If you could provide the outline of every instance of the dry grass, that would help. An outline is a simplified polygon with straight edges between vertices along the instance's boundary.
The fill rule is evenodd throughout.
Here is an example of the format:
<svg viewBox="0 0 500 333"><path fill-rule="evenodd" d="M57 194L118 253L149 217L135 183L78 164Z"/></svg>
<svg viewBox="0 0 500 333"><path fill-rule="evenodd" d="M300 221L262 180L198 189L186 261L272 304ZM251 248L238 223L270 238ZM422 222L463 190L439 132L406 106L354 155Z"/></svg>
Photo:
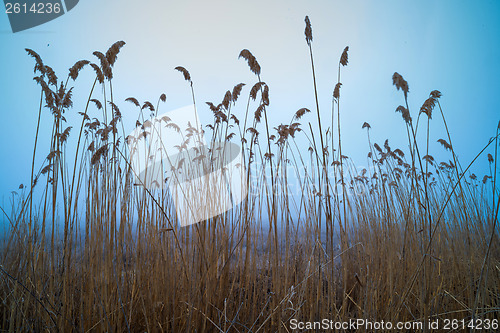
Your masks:
<svg viewBox="0 0 500 333"><path fill-rule="evenodd" d="M403 91L404 105L398 107L408 132L407 149L391 149L387 140L382 147L369 141L370 124L364 123L368 136L370 168L359 170L342 153L340 118L340 69L348 64L347 46L339 59L338 83L332 88L332 123L325 132L322 127L319 106L316 102L319 133L299 123L310 110L301 107L287 124L281 124L272 131L266 119L270 88L260 79L261 67L248 49L240 53L259 80L248 93L246 117L241 123L231 109L242 92L243 83L228 91L220 105L208 104L215 117L206 137L241 144L251 193L239 206L224 214L189 227L179 228L169 191L153 191L134 185L119 108L112 97L113 66L124 42L116 42L106 53L94 52L99 64L81 61L70 69L67 80L62 82L32 49L27 52L36 59L36 81L41 87L39 119L49 110L54 120L49 154L40 168L35 167L39 129L34 143L32 189L43 187L41 198L32 196L29 188L23 190L9 215L10 230L4 238L1 255L0 326L5 331L140 331L289 332L291 318L309 322L326 318L337 321L359 318L396 322L451 318L499 319L500 308L500 252L498 226L499 195L496 187L498 134L488 145L495 146L494 155L487 155L493 172L481 182L466 178L470 165L462 168L454 152L450 133L439 142L448 150L452 160L438 164L429 153L429 123L434 109L438 106L441 118L432 119L446 123L438 91L433 91L413 121L407 99L409 92L408 83L396 72L393 77L395 87ZM67 86L88 65L97 73L79 124L73 130L65 125L64 114L72 111L72 89ZM149 102L141 104L134 98L126 99L139 108L137 124L147 131L149 115L156 116L166 95L161 95L156 106ZM311 23L306 16L306 39L314 75ZM192 77L184 67L177 67L189 84L196 107ZM422 145L416 141L419 125L427 130L427 141ZM300 150L298 142L306 140L312 148L306 153ZM99 119L88 116L94 106L103 116ZM70 142L77 147L74 157L65 148ZM267 135L263 139L258 131L263 125Z"/></svg>

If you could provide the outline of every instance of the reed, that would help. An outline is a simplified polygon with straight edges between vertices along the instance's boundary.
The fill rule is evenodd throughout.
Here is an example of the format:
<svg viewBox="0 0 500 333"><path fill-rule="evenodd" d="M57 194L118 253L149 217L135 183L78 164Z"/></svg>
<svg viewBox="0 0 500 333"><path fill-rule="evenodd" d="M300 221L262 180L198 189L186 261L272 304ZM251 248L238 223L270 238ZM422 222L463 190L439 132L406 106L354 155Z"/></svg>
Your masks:
<svg viewBox="0 0 500 333"><path fill-rule="evenodd" d="M235 142L242 150L249 195L240 204L229 211L189 227L180 227L171 193L162 187L155 191L140 185L129 160L129 148L135 140L126 136L121 117L132 117L146 140L151 133L160 102L168 102L164 93L155 105L129 97L124 104L113 99L113 70L124 41L113 44L107 52L94 52L96 63L84 59L76 63L62 81L34 50L26 50L35 60L35 81L41 87L38 123L35 135L30 186L22 186L9 209L0 207L10 228L1 245L0 327L7 331L144 331L289 332L291 319L302 321L361 319L390 322L426 322L433 319L498 320L500 312L500 251L498 222L497 153L499 129L471 163L460 165L445 118L444 98L438 90L432 91L413 122L409 104L409 84L396 72L392 83L403 92L404 104L396 109L402 114L409 141L392 148L387 139L383 145L370 141L371 126L365 122L362 126L368 133L368 166L359 171L352 160L343 154L340 99L341 68L348 64L348 47L341 53L330 115L320 113L312 52L312 27L307 16L305 34L312 68L316 116L309 120L310 110L301 106L274 128L268 121L267 112L271 112L269 86L261 80L261 67L249 49L240 53L258 79L253 85L238 84L226 92L220 104L197 104L191 74L183 67L175 67L189 84L196 111L213 113L213 123L205 127L211 142ZM89 69L94 72L85 105L73 106L73 88L68 85L79 78L80 71ZM430 139L438 120L444 123L446 139L438 140L451 160L438 162L428 152L434 143ZM487 158L492 170L481 182L471 172L475 159ZM162 117L168 127L184 134L187 141L179 145L179 152L199 133L194 127L186 129ZM52 117L52 134L41 138L39 127L41 117ZM71 129L64 115L80 110L81 121ZM424 143L418 141L419 120L426 119ZM246 102L245 114L238 114L234 105ZM48 154L42 165L35 166L35 156ZM49 152L40 152L41 141L51 143ZM325 127L324 117L332 117L331 126ZM438 106L441 118L431 116ZM314 130L310 121L317 121L318 130Z"/></svg>

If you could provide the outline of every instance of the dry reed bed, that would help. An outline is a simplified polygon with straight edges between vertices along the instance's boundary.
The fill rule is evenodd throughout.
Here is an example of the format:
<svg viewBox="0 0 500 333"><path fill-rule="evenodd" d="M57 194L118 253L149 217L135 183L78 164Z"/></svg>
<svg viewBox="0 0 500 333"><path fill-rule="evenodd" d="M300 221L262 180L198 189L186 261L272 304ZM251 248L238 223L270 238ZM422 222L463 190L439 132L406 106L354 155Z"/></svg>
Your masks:
<svg viewBox="0 0 500 333"><path fill-rule="evenodd" d="M113 67L124 42L116 42L106 53L94 52L98 62L78 61L70 70L66 80L61 81L33 50L26 50L35 60L35 80L41 87L39 118L53 116L50 151L42 167L34 167L39 137L37 128L34 146L31 188L42 188L40 197L31 195L30 188L24 190L8 219L11 226L2 247L0 327L9 331L155 331L288 332L291 318L307 321L330 319L342 322L351 318L392 321L414 321L438 318L499 318L500 247L498 239L497 134L487 147L494 146L494 155L487 154L493 171L480 182L457 161L449 131L440 142L450 152L451 160L438 164L429 153L429 123L434 112L434 121L445 121L438 91L433 91L413 119L408 104L409 84L396 72L393 77L394 86L403 93L403 105L398 107L409 135L404 150L391 148L387 140L382 147L370 141L370 124L362 124L367 131L370 167L359 171L342 152L340 93L342 69L349 64L347 46L339 59L337 83L333 88L330 125L321 115L316 90L311 24L307 16L305 35L310 54L316 102L316 116L306 115L311 111L301 107L288 123L271 128L268 122L269 88L261 79L261 66L249 50L242 50L240 54L257 78L245 101L247 110L241 121L231 110L244 95L243 83L228 91L220 104L207 103L215 118L205 134L213 140L231 141L242 145L251 194L239 206L224 214L186 228L178 227L171 197L164 191L151 191L135 184L128 160L120 109L113 99ZM65 112L73 112L71 83L85 66L96 73L80 124L66 128ZM156 104L126 99L139 109L137 124L142 127L167 98L162 94ZM184 67L177 67L188 83L196 106L192 77ZM292 178L299 185L301 195L290 195ZM424 145L416 140L418 130L428 131ZM318 132L299 123L317 120ZM65 152L69 141L76 148L74 157ZM297 142L307 142L311 148L304 154Z"/></svg>

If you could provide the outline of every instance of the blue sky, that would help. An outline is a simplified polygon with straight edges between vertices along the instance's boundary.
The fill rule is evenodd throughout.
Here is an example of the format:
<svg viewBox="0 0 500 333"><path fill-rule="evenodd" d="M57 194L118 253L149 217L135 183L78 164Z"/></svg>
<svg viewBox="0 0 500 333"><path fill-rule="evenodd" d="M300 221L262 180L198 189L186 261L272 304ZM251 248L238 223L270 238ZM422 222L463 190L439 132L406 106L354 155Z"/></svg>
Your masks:
<svg viewBox="0 0 500 333"><path fill-rule="evenodd" d="M24 47L32 48L41 55L45 63L53 67L61 79L66 77L68 68L81 59L92 59L94 50L106 51L114 41L123 40L127 43L119 55L114 72L114 93L126 122L126 131L133 129L137 114L132 105L122 101L129 96L156 101L161 93L167 93L167 103L161 107L166 111L192 103L189 87L175 67L184 66L191 72L199 106L208 101L219 103L228 89L241 82L247 83L244 95L256 80L238 54L244 48L251 50L262 66L262 78L270 87L269 121L274 126L290 120L296 110L303 107L314 110L314 96L308 50L304 37L304 17L309 14L313 29L313 46L322 118L329 124L332 92L336 81L338 60L345 46L350 46L349 65L343 69L341 99L343 150L360 166L366 163L367 143L365 131L360 128L364 121L370 122L372 140L381 143L388 138L392 147L406 148L406 131L401 116L393 111L405 100L392 84L392 75L396 70L410 83L409 103L414 116L431 91L438 88L443 94L441 100L456 151L463 165L467 165L494 134L499 119L500 88L500 2L495 1L161 1L82 0L73 10L57 19L24 32L12 34L6 13L0 13L1 126L0 137L0 204L6 204L11 191L29 182L32 152L40 91L33 81L33 60L25 54ZM451 158L435 141L446 136L436 113L431 124L431 153L438 161ZM75 85L75 112L80 111L92 84L91 72L87 69ZM40 135L48 142L50 133L50 115L45 111ZM488 168L485 155L473 169L481 179ZM207 107L200 110L201 121L208 124L212 119ZM234 112L243 116L245 103L240 102ZM42 141L39 156L46 156L47 146ZM315 114L303 119L316 124Z"/></svg>

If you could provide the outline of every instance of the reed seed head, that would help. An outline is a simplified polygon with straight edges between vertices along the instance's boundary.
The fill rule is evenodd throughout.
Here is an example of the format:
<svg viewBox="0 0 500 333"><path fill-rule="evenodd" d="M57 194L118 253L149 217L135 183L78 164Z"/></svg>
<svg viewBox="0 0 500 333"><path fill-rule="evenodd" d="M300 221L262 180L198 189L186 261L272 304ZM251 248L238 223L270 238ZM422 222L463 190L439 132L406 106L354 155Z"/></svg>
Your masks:
<svg viewBox="0 0 500 333"><path fill-rule="evenodd" d="M338 100L340 96L340 88L342 84L342 83L338 82L340 83L337 83L334 89L333 95L334 99Z"/></svg>
<svg viewBox="0 0 500 333"><path fill-rule="evenodd" d="M185 80L189 82L191 82L191 77L189 72L185 68L181 66L177 66L175 69L183 74Z"/></svg>
<svg viewBox="0 0 500 333"><path fill-rule="evenodd" d="M223 107L227 110L232 100L232 96L231 91L228 90L225 94L224 98L222 102Z"/></svg>
<svg viewBox="0 0 500 333"><path fill-rule="evenodd" d="M57 84L57 77L53 69L49 66L45 65L44 67L44 71L48 79L48 83L54 86L58 85Z"/></svg>
<svg viewBox="0 0 500 333"><path fill-rule="evenodd" d="M69 69L69 77L74 81L75 81L79 74L79 73L84 66L89 64L90 62L87 60L81 60L77 62Z"/></svg>
<svg viewBox="0 0 500 333"><path fill-rule="evenodd" d="M442 96L441 92L437 90L433 90L430 94L430 96L436 99L438 99Z"/></svg>
<svg viewBox="0 0 500 333"><path fill-rule="evenodd" d="M137 99L133 97L130 97L124 100L127 102L130 102L135 105L135 106L140 107L140 104Z"/></svg>
<svg viewBox="0 0 500 333"><path fill-rule="evenodd" d="M259 64L253 54L247 49L243 49L240 53L238 58L242 58L246 60L248 64L251 71L256 75L260 75L261 72L261 68Z"/></svg>
<svg viewBox="0 0 500 333"><path fill-rule="evenodd" d="M312 28L311 23L308 16L306 16L305 19L305 25L306 23L305 32L304 31L307 44L310 46L313 39L312 32Z"/></svg>
<svg viewBox="0 0 500 333"><path fill-rule="evenodd" d="M253 99L251 100L255 100L258 92L265 83L263 82L258 82L251 88L250 93L250 97Z"/></svg>
<svg viewBox="0 0 500 333"><path fill-rule="evenodd" d="M119 41L117 42L116 42L110 47L106 53L106 58L110 66L113 67L116 61L118 53L119 53L121 48L126 44L124 41Z"/></svg>
<svg viewBox="0 0 500 333"><path fill-rule="evenodd" d="M340 60L340 64L344 65L342 66L347 66L348 62L348 54L349 46L346 46L341 56Z"/></svg>
<svg viewBox="0 0 500 333"><path fill-rule="evenodd" d="M259 105L259 106L255 112L255 119L258 124L261 120L262 114L264 111L265 106L266 105L263 104Z"/></svg>
<svg viewBox="0 0 500 333"><path fill-rule="evenodd" d="M403 118L407 124L410 124L412 120L409 111L403 106L401 105L397 107L396 112L401 112Z"/></svg>
<svg viewBox="0 0 500 333"><path fill-rule="evenodd" d="M93 54L100 60L102 72L103 73L105 78L109 80L111 80L113 77L111 66L108 61L105 55L102 53L98 51L93 52Z"/></svg>
<svg viewBox="0 0 500 333"><path fill-rule="evenodd" d="M425 101L420 110L420 113L423 113L427 115L429 119L432 119L432 112L434 107L435 107L436 100L431 94L431 97L430 97Z"/></svg>
<svg viewBox="0 0 500 333"><path fill-rule="evenodd" d="M404 92L405 100L407 97L407 95L409 91L409 86L407 82L399 73L395 72L393 75L392 80L393 78L393 85L395 85L398 91L400 89Z"/></svg>
<svg viewBox="0 0 500 333"><path fill-rule="evenodd" d="M99 83L102 84L104 81L104 76L100 68L96 64L92 63L90 65L94 70Z"/></svg>
<svg viewBox="0 0 500 333"><path fill-rule="evenodd" d="M446 140L442 139L438 139L437 142L439 142L446 150L450 150L451 152L452 148L452 147Z"/></svg>
<svg viewBox="0 0 500 333"><path fill-rule="evenodd" d="M264 84L264 88L262 92L262 101L263 105L268 106L269 104L269 88L267 84Z"/></svg>
<svg viewBox="0 0 500 333"><path fill-rule="evenodd" d="M36 63L34 69L34 74L37 70L38 71L43 75L45 74L43 61L42 60L40 56L34 51L31 49L27 48L25 49L28 54L29 55L35 59Z"/></svg>
<svg viewBox="0 0 500 333"><path fill-rule="evenodd" d="M146 101L141 108L141 110L143 110L147 108L148 109L152 112L156 111L155 110L155 109L152 103L148 101Z"/></svg>
<svg viewBox="0 0 500 333"><path fill-rule="evenodd" d="M295 119L299 120L304 114L310 112L310 110L306 108L302 108L298 110L297 110L295 114Z"/></svg>
<svg viewBox="0 0 500 333"><path fill-rule="evenodd" d="M245 84L243 83L239 83L233 88L232 95L232 102L235 104L238 98L241 93L243 86L245 86Z"/></svg>

